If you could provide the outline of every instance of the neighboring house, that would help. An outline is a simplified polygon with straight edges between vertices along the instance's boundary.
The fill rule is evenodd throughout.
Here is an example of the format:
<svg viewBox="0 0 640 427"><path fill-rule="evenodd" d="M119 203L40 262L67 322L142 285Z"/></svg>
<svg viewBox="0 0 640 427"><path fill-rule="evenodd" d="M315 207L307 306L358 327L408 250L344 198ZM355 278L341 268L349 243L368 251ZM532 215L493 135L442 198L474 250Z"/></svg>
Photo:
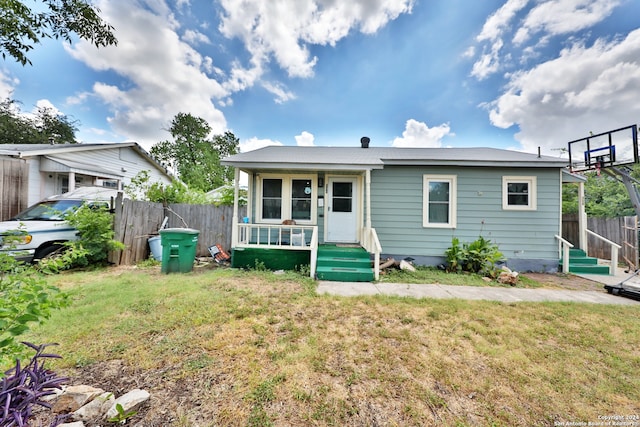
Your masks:
<svg viewBox="0 0 640 427"><path fill-rule="evenodd" d="M65 193L84 186L100 186L122 190L140 171L148 171L151 182L171 183L172 175L160 164L156 161L138 144L134 142L124 143L38 144L0 144L0 163L4 167L0 173L0 213L4 219L49 196Z"/></svg>
<svg viewBox="0 0 640 427"><path fill-rule="evenodd" d="M325 273L323 248L337 249L362 246L375 262L374 274L377 279L379 258L391 257L400 260L411 257L417 265L438 265L445 262L445 253L455 236L462 242L471 242L481 236L496 243L506 259L506 265L517 271L557 271L559 263L559 239L561 232L561 189L563 180L572 178L566 169L567 159L489 148L369 148L364 144L360 147L320 147L272 146L227 157L221 164L236 167L236 183L241 171L248 175L248 217L241 219L234 215L232 266L253 266L257 261L271 268L290 268L306 261L310 266L312 277L341 280ZM338 261L332 271L349 271L350 265ZM342 280L370 280L371 276L354 276L345 276ZM347 258L352 255L329 254L335 258Z"/></svg>

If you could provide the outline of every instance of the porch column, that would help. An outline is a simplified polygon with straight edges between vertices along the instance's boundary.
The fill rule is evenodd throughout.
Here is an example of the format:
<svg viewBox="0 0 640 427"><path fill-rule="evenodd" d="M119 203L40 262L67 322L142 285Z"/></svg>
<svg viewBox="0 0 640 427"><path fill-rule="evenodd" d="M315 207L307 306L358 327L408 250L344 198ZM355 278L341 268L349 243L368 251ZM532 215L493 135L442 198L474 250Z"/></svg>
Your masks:
<svg viewBox="0 0 640 427"><path fill-rule="evenodd" d="M578 221L579 243L578 241L579 248L588 253L587 223L587 217L585 205L585 191L583 182L578 182Z"/></svg>
<svg viewBox="0 0 640 427"><path fill-rule="evenodd" d="M239 168L235 168L234 175L234 203L233 207L232 230L232 240L231 238L232 249L236 247L238 242L238 225L239 187L240 172Z"/></svg>
<svg viewBox="0 0 640 427"><path fill-rule="evenodd" d="M371 181L371 171L367 168L365 175L365 183L366 201L365 199L366 207L366 228L370 230L372 225L371 218L371 189L370 185Z"/></svg>
<svg viewBox="0 0 640 427"><path fill-rule="evenodd" d="M68 175L68 192L70 192L74 190L75 188L75 172L70 171Z"/></svg>

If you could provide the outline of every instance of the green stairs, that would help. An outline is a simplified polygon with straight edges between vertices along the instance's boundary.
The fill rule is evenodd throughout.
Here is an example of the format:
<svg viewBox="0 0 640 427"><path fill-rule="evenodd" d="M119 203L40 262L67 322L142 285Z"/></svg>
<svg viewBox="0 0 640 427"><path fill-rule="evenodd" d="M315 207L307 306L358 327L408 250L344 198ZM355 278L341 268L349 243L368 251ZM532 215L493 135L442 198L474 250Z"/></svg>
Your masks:
<svg viewBox="0 0 640 427"><path fill-rule="evenodd" d="M336 281L343 282L370 282L374 280L374 272L372 267L369 253L364 249L360 247L333 245L320 245L318 248L318 253L316 269L316 276L318 280Z"/></svg>
<svg viewBox="0 0 640 427"><path fill-rule="evenodd" d="M610 271L609 266L603 265L598 265L598 258L588 257L584 250L578 249L570 249L569 258L570 258L569 267L569 272L583 274L594 274L609 275ZM563 261L561 258L559 265L560 270L562 271Z"/></svg>

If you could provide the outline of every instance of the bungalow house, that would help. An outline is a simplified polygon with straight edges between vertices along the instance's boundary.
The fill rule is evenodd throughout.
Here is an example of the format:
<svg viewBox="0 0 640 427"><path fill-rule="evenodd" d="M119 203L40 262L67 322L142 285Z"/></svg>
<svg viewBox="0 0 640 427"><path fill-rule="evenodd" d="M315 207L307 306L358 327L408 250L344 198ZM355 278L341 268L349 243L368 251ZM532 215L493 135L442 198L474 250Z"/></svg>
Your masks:
<svg viewBox="0 0 640 427"><path fill-rule="evenodd" d="M566 169L567 159L491 148L370 148L364 142L361 147L324 147L272 146L231 156L223 160L222 164L235 167L237 183L241 172L248 174L248 192L247 217L233 216L232 265L238 267L260 263L271 268L290 268L308 263L312 277L330 280L372 280L378 277L379 259L389 257L399 260L411 258L416 265L438 265L445 262L445 253L455 236L462 242L471 242L482 236L497 244L506 259L506 266L518 271L558 271L562 222L561 189L563 181L573 179ZM359 264L354 254L341 251L363 251L367 258Z"/></svg>
<svg viewBox="0 0 640 427"><path fill-rule="evenodd" d="M0 172L0 219L6 219L33 204L49 196L66 193L78 187L99 186L122 190L140 171L147 171L151 182L171 183L173 178L166 168L153 159L140 145L134 142L118 143L42 144L0 144L0 164L3 168Z"/></svg>

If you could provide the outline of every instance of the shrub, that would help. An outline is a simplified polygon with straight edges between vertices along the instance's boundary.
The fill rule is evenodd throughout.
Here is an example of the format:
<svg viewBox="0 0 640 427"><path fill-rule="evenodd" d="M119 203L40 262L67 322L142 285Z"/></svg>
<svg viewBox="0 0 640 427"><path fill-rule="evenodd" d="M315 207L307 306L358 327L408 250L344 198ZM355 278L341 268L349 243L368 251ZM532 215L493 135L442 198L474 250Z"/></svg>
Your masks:
<svg viewBox="0 0 640 427"><path fill-rule="evenodd" d="M458 238L454 237L452 240L452 246L445 251L447 262L447 271L452 272L470 272L492 277L497 276L497 263L504 260L503 254L498 250L498 246L490 241L480 236L478 239L470 243L461 244Z"/></svg>
<svg viewBox="0 0 640 427"><path fill-rule="evenodd" d="M47 285L45 280L32 266L19 263L4 253L0 255L0 362L14 359L23 355L25 349L17 341L17 337L28 331L30 323L40 323L49 317L52 310L65 306L69 298L56 287Z"/></svg>

